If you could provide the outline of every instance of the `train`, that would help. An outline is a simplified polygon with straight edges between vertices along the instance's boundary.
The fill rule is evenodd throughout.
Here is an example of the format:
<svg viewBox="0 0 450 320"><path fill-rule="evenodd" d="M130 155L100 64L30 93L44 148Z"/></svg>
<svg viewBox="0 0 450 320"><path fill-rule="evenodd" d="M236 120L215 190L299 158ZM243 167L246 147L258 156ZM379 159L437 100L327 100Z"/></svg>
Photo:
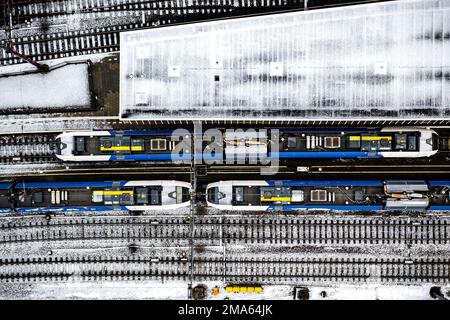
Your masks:
<svg viewBox="0 0 450 320"><path fill-rule="evenodd" d="M419 210L424 211L450 210L450 180L242 180L231 180L209 183L206 187L205 197L207 205L220 210L237 211L306 211L310 210L355 211ZM192 189L190 183L176 180L132 181L121 180L115 181L50 182L0 182L0 213L9 214L41 214L101 211L128 211L132 213L150 210L174 210L190 206L191 194Z"/></svg>
<svg viewBox="0 0 450 320"><path fill-rule="evenodd" d="M402 127L385 127L380 128L271 128L260 130L231 129L216 129L220 133L219 140L202 139L202 154L195 156L215 161L228 160L266 159L333 158L406 158L431 157L438 152L438 135L434 130L426 128ZM180 147L181 140L173 138L174 130L168 130L120 131L110 130L108 131L83 131L63 132L56 137L56 156L63 161L189 161L193 158L191 148ZM193 132L186 130L188 137ZM204 131L203 138L209 131Z"/></svg>
<svg viewBox="0 0 450 320"><path fill-rule="evenodd" d="M166 210L182 208L190 205L190 199L191 185L186 182L172 180L144 181L97 181L75 182L0 182L0 212L25 214L34 213L59 213L123 210L133 212L149 210Z"/></svg>
<svg viewBox="0 0 450 320"><path fill-rule="evenodd" d="M321 210L354 211L415 210L427 211L442 210L450 210L450 181L438 180L428 181L422 180L291 180L232 180L209 183L206 188L206 197L207 205L221 210L238 211L274 211Z"/></svg>

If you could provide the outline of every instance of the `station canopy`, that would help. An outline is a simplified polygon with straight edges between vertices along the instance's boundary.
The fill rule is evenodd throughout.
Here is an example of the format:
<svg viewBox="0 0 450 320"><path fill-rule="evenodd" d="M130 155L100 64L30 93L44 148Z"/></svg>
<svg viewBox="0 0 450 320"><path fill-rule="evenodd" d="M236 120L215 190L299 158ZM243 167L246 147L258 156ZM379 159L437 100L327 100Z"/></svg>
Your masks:
<svg viewBox="0 0 450 320"><path fill-rule="evenodd" d="M246 17L155 28L121 33L120 72L120 111L122 119L161 120L209 119L214 120L284 120L354 118L435 118L450 117L450 0L405 0L325 9Z"/></svg>

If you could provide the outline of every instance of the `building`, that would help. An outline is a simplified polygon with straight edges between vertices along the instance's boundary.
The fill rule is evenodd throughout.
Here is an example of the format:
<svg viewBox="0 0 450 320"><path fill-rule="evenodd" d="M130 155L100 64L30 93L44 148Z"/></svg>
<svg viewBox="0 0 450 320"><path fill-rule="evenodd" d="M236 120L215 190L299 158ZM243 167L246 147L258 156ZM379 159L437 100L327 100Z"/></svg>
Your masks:
<svg viewBox="0 0 450 320"><path fill-rule="evenodd" d="M443 0L405 0L308 11L301 11L197 23L121 33L120 74L120 102L122 119L138 120L253 120L380 118L437 118L450 117L450 2Z"/></svg>

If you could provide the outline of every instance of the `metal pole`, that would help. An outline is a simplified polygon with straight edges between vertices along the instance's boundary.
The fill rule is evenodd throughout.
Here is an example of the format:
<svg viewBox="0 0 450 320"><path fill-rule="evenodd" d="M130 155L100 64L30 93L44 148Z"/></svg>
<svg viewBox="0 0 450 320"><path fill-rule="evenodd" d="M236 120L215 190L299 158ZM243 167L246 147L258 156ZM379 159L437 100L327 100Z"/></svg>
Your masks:
<svg viewBox="0 0 450 320"><path fill-rule="evenodd" d="M8 37L7 41L6 52L12 53L13 55L17 56L35 66L39 71L43 72L47 72L50 70L49 69L48 65L39 63L30 57L27 56L17 51L14 47L13 36L12 37L13 23L13 12L12 14L13 8L13 0L8 0L7 10L8 20Z"/></svg>
<svg viewBox="0 0 450 320"><path fill-rule="evenodd" d="M198 144L197 140L201 137L202 132L201 127L201 122L194 122L194 131L191 137L191 157L190 180L192 189L191 193L190 202L190 235L189 239L190 251L190 278L188 286L188 298L192 300L192 287L194 280L194 233L195 225L194 218L196 213L197 205L196 197L197 179L197 164L199 160L197 159L198 155Z"/></svg>

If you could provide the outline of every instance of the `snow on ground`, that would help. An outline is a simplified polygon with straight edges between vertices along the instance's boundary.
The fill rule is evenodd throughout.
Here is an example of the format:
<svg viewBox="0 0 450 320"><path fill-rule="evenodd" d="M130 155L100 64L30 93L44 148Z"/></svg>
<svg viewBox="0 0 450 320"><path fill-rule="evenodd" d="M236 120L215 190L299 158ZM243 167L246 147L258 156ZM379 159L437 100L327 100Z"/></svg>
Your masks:
<svg viewBox="0 0 450 320"><path fill-rule="evenodd" d="M450 31L450 2L442 0L407 0L292 13L275 14L264 16L225 20L126 32L121 32L121 80L120 89L122 117L132 119L209 119L213 120L252 119L346 118L381 117L385 118L400 117L406 118L450 116L450 90L450 41L446 38Z"/></svg>
<svg viewBox="0 0 450 320"><path fill-rule="evenodd" d="M175 281L168 282L139 280L141 281L103 281L77 282L51 283L15 284L0 284L0 299L60 299L58 300L75 299L157 299L161 300L165 299L180 300L187 299L188 295L187 282Z"/></svg>
<svg viewBox="0 0 450 320"><path fill-rule="evenodd" d="M92 29L97 29L111 27L119 25L129 25L137 23L142 23L142 15L136 15L136 11L110 11L112 12L96 13L75 13L65 16L55 16L44 19L40 19L22 27L14 30L14 37L18 38L22 37L41 36L42 34L47 32L64 34L68 32L81 31ZM42 25L48 22L51 23L46 31L42 31Z"/></svg>
<svg viewBox="0 0 450 320"><path fill-rule="evenodd" d="M0 78L0 109L15 109L32 108L44 109L51 108L82 107L89 108L91 103L87 63L80 63L66 65L43 74L37 73L22 75L16 75Z"/></svg>
<svg viewBox="0 0 450 320"><path fill-rule="evenodd" d="M0 175L4 177L10 175L12 175L24 173L41 173L44 171L54 169L61 167L61 165L55 163L51 164L51 163L46 164L40 163L35 163L33 164L29 163L27 164L17 164L1 165L0 168Z"/></svg>
<svg viewBox="0 0 450 320"><path fill-rule="evenodd" d="M92 281L88 282L40 283L25 284L19 283L6 283L0 284L0 299L113 299L158 299L183 300L188 298L188 282L179 281L141 280L139 281ZM433 283L420 285L387 285L365 284L358 286L343 285L339 286L307 286L311 300L432 300L429 293ZM227 284L219 281L208 281L194 284L202 284L207 286L207 300L221 300L225 299L234 300L292 300L294 288L301 285L263 285L263 293L227 293L224 288ZM450 287L442 287L443 294L449 295ZM220 289L217 296L213 295L212 290L216 286Z"/></svg>
<svg viewBox="0 0 450 320"><path fill-rule="evenodd" d="M187 299L187 281L159 280L82 281L76 276L83 268L82 264L64 267L76 274L67 281L59 282L13 283L0 283L0 299L20 298L25 299ZM293 258L357 258L361 259L394 257L407 259L410 252L414 259L430 256L448 256L449 248L448 243L437 245L415 245L409 253L403 245L326 245L304 246L281 245L276 243L261 245L236 245L223 242L222 246L205 247L202 252L194 251L195 258L219 258L226 257L286 259ZM224 286L232 284L221 281L202 281L193 284L207 284L207 299L226 299L236 300L244 299L255 300L292 299L294 286L307 286L310 290L310 299L327 299L334 300L357 299L430 299L429 292L434 283L424 283L420 285L406 285L381 283L374 268L374 275L365 283L347 283L340 285L323 283L316 281L293 281L287 285L267 285L262 283L264 289L262 293L225 293ZM0 249L0 256L4 258L29 257L46 257L48 250L52 250L52 256L61 257L125 257L130 255L128 244L135 243L140 247L135 254L142 257L179 257L181 253L189 253L189 246L155 246L151 238L135 242L133 239L113 240L107 238L94 240L68 240L62 241L44 240L19 243L5 243ZM11 223L21 223L45 221L45 217L13 217L1 219L2 224ZM216 285L219 289L219 296L214 296L212 290ZM162 217L165 213L155 212L155 217ZM450 288L445 286L441 292L447 293ZM317 216L314 218L331 219L330 217ZM339 247L358 249L346 251ZM59 216L52 219L64 220L64 217ZM111 264L108 268L114 271L115 265ZM392 217L392 219L401 219L407 217ZM105 226L105 231L111 229L111 226ZM36 271L42 271L38 265ZM22 232L19 227L16 232ZM231 218L238 218L235 214ZM326 296L322 296L325 290Z"/></svg>
<svg viewBox="0 0 450 320"><path fill-rule="evenodd" d="M425 284L420 286L414 285L389 285L364 284L357 286L351 286L347 285L337 286L308 286L311 300L403 300L431 300L429 291L433 284ZM225 298L232 300L241 300L245 299L252 300L269 300L273 299L282 300L292 300L294 287L298 287L302 286L301 284L288 286L286 285L264 285L262 293L227 293L222 288L224 283L216 282L206 282L209 288L219 286L219 293L216 297L211 294L206 298L213 300L221 300ZM450 290L450 287L444 287L442 291L445 292ZM327 293L325 297L322 296L323 292Z"/></svg>
<svg viewBox="0 0 450 320"><path fill-rule="evenodd" d="M404 286L406 285L391 286L383 285L365 285L357 288L344 286L334 287L313 287L310 293L312 299L316 300L432 300L429 294L430 288L434 285L431 283L419 286L415 285ZM450 287L444 287L442 291L446 292L450 291ZM326 292L326 297L322 297L320 293L324 291Z"/></svg>
<svg viewBox="0 0 450 320"><path fill-rule="evenodd" d="M84 117L62 118L64 117L56 118L34 118L14 119L12 116L7 119L0 117L0 134L15 134L28 133L51 132L60 132L68 130L105 130L112 129L112 123L117 122L118 118L116 117Z"/></svg>

